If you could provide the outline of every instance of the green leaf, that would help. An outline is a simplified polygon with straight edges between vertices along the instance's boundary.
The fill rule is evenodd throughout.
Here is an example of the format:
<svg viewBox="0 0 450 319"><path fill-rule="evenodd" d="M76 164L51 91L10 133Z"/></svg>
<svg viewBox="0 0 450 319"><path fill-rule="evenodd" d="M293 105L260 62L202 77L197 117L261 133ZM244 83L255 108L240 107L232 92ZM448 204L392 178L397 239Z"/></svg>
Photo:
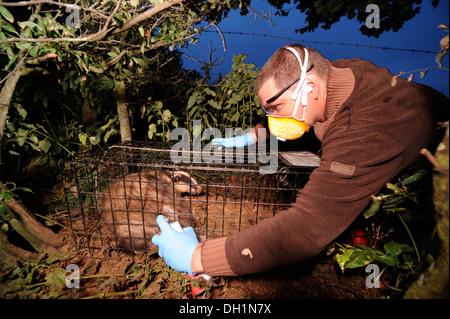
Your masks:
<svg viewBox="0 0 450 319"><path fill-rule="evenodd" d="M17 59L17 55L8 55L9 59L9 63L5 66L5 70L7 70L14 64Z"/></svg>
<svg viewBox="0 0 450 319"><path fill-rule="evenodd" d="M389 189L393 191L394 191L395 194L405 194L405 191L397 186L391 183L387 183L386 186Z"/></svg>
<svg viewBox="0 0 450 319"><path fill-rule="evenodd" d="M373 248L362 244L359 244L359 246L361 249L374 255L383 255L383 252L379 250Z"/></svg>
<svg viewBox="0 0 450 319"><path fill-rule="evenodd" d="M399 264L399 262L396 256L390 255L381 255L383 256L378 255L374 257L376 260L384 263L388 265L389 266L395 266Z"/></svg>
<svg viewBox="0 0 450 319"><path fill-rule="evenodd" d="M2 30L7 31L17 36L21 36L20 35L12 25L8 22L7 21L3 21L1 25L1 29L4 29Z"/></svg>
<svg viewBox="0 0 450 319"><path fill-rule="evenodd" d="M138 28L139 34L142 36L140 37L144 37L145 36L145 32L143 28L144 27L140 27Z"/></svg>
<svg viewBox="0 0 450 319"><path fill-rule="evenodd" d="M403 262L407 264L411 265L415 263L417 259L415 254L413 253L404 253L403 255L402 253Z"/></svg>
<svg viewBox="0 0 450 319"><path fill-rule="evenodd" d="M37 55L38 51L38 47L36 46L31 49L29 54L31 55L29 56L35 57Z"/></svg>
<svg viewBox="0 0 450 319"><path fill-rule="evenodd" d="M10 229L9 228L9 224L7 223L1 223L0 226L0 231L3 231L4 233L8 233ZM1 297L1 293L0 295Z"/></svg>
<svg viewBox="0 0 450 319"><path fill-rule="evenodd" d="M382 203L382 200L377 199L373 199L373 200L368 209L363 212L363 215L366 219L372 216L379 211L380 208Z"/></svg>
<svg viewBox="0 0 450 319"><path fill-rule="evenodd" d="M398 208L399 205L403 203L407 200L407 198L404 193L399 195L391 195L385 198L383 205L383 209L394 208Z"/></svg>
<svg viewBox="0 0 450 319"><path fill-rule="evenodd" d="M123 24L124 18L123 18L121 13L117 13L114 17L114 21L119 25L120 28Z"/></svg>
<svg viewBox="0 0 450 319"><path fill-rule="evenodd" d="M0 217L3 218L5 217L6 210L6 206L4 204L0 204Z"/></svg>
<svg viewBox="0 0 450 319"><path fill-rule="evenodd" d="M79 133L79 135L78 135L80 142L84 145L82 146L86 146L87 136L85 133Z"/></svg>
<svg viewBox="0 0 450 319"><path fill-rule="evenodd" d="M46 261L47 264L51 264L57 261L59 261L69 256L62 252L58 252L50 256Z"/></svg>
<svg viewBox="0 0 450 319"><path fill-rule="evenodd" d="M19 187L15 189L20 190L21 190L25 192L28 192L33 193L33 190L27 187Z"/></svg>
<svg viewBox="0 0 450 319"><path fill-rule="evenodd" d="M204 90L206 93L215 97L216 97L216 92L215 92L212 90L206 87Z"/></svg>
<svg viewBox="0 0 450 319"><path fill-rule="evenodd" d="M346 267L347 266L345 266L348 261L353 253L354 250L352 249L342 249L340 250L344 253L342 254L338 254L336 255L336 259L343 273Z"/></svg>
<svg viewBox="0 0 450 319"><path fill-rule="evenodd" d="M397 256L401 254L405 249L404 245L395 242L392 242L384 244L384 249L387 254Z"/></svg>
<svg viewBox="0 0 450 319"><path fill-rule="evenodd" d="M103 83L102 85L104 90L111 90L114 86L114 80L110 79L112 78L107 78Z"/></svg>
<svg viewBox="0 0 450 319"><path fill-rule="evenodd" d="M105 143L107 142L111 135L118 133L120 133L120 131L115 129L112 129L108 131L107 130L106 134L105 134L103 139Z"/></svg>
<svg viewBox="0 0 450 319"><path fill-rule="evenodd" d="M47 153L49 150L51 146L51 143L47 140L42 140L40 141L39 141L38 145L40 150L41 150L45 153Z"/></svg>
<svg viewBox="0 0 450 319"><path fill-rule="evenodd" d="M160 101L155 101L154 105L152 106L159 110L161 110L163 107L163 103Z"/></svg>
<svg viewBox="0 0 450 319"><path fill-rule="evenodd" d="M8 201L9 200L13 198L14 197L13 193L6 191L1 193L0 194L0 200Z"/></svg>
<svg viewBox="0 0 450 319"><path fill-rule="evenodd" d="M198 92L194 92L194 94L192 94L189 98L187 106L187 109L189 109L197 103L198 97L197 99L198 94L195 94Z"/></svg>
<svg viewBox="0 0 450 319"><path fill-rule="evenodd" d="M32 29L35 28L39 30L40 31L42 31L42 28L37 24L33 22L29 21L21 21L23 22L18 22L19 26L22 28L28 27Z"/></svg>
<svg viewBox="0 0 450 319"><path fill-rule="evenodd" d="M0 5L0 12L1 16L2 16L8 21L11 23L15 22L14 21L14 17L5 7Z"/></svg>
<svg viewBox="0 0 450 319"><path fill-rule="evenodd" d="M15 46L20 50L24 49L28 49L31 48L32 44L33 43L25 42L19 42L15 43Z"/></svg>
<svg viewBox="0 0 450 319"><path fill-rule="evenodd" d="M91 136L90 135L89 140L91 144L92 145L96 145L101 142L101 140L100 136L96 135L95 136Z"/></svg>
<svg viewBox="0 0 450 319"><path fill-rule="evenodd" d="M154 124L150 124L149 127L148 132L148 136L150 140L152 139L154 135L157 131L156 125Z"/></svg>
<svg viewBox="0 0 450 319"><path fill-rule="evenodd" d="M409 177L404 179L402 182L402 186L404 186L413 183L422 179L428 174L427 170L423 169L421 169L413 174L413 175Z"/></svg>
<svg viewBox="0 0 450 319"><path fill-rule="evenodd" d="M167 109L163 111L163 116L162 114L163 120L166 124L167 123L169 122L172 116L171 112L169 111L171 110L167 110Z"/></svg>
<svg viewBox="0 0 450 319"><path fill-rule="evenodd" d="M352 255L350 255L349 259L345 265L346 268L357 268L362 267L370 263L374 260L373 256L367 252L362 250L356 249L354 251Z"/></svg>
<svg viewBox="0 0 450 319"><path fill-rule="evenodd" d="M149 60L146 58L140 58L132 57L132 60L137 64L142 67L148 67L149 63Z"/></svg>
<svg viewBox="0 0 450 319"><path fill-rule="evenodd" d="M114 123L114 119L109 119L109 121L99 129L102 131L106 131L105 130L110 127L110 125Z"/></svg>
<svg viewBox="0 0 450 319"><path fill-rule="evenodd" d="M22 107L23 106L17 103L13 103L13 105L19 114L22 118L23 120L25 119L27 115L27 111Z"/></svg>
<svg viewBox="0 0 450 319"><path fill-rule="evenodd" d="M220 110L221 108L219 104L217 104L219 103L213 100L209 100L208 103L209 105L216 109Z"/></svg>
<svg viewBox="0 0 450 319"><path fill-rule="evenodd" d="M60 268L56 268L53 272L49 273L46 278L47 283L52 284L60 285L61 286L65 286L66 271L64 269Z"/></svg>
<svg viewBox="0 0 450 319"><path fill-rule="evenodd" d="M238 121L240 117L240 113L238 112L236 112L233 116L231 120L232 122L236 122Z"/></svg>

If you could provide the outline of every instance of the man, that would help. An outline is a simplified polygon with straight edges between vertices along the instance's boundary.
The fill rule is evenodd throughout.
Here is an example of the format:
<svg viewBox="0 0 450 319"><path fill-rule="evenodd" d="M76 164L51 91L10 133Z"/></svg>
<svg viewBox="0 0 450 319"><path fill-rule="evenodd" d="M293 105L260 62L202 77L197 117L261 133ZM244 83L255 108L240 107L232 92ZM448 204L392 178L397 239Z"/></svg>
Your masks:
<svg viewBox="0 0 450 319"><path fill-rule="evenodd" d="M317 255L349 226L371 201L371 195L375 195L390 181L401 172L412 171L426 164L426 159L419 153L422 148L435 152L443 130L438 124L448 120L448 98L431 88L398 77L396 85L391 84L392 75L387 70L360 59L347 60L343 59L331 63L315 50L298 45L291 45L278 49L263 67L255 83L255 88L267 117L270 132L282 140L296 139L313 127L317 137L322 143L321 165L311 174L308 184L301 190L293 206L277 215L235 235L199 243L192 228L186 228L184 233L175 232L160 215L157 220L162 233L153 237L153 242L159 246L159 253L171 267L179 271L192 273L204 273L215 276L232 276L259 272ZM255 131L240 137L215 141L225 146L247 146L266 136L257 135Z"/></svg>

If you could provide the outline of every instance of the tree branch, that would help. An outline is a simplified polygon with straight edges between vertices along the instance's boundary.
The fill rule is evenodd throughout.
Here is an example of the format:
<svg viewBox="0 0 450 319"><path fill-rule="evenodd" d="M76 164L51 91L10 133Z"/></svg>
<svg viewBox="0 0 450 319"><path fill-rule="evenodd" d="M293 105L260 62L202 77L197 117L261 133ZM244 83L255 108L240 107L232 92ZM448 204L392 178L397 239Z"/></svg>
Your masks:
<svg viewBox="0 0 450 319"><path fill-rule="evenodd" d="M66 7L73 7L74 5L75 4L70 4L62 3L57 1L41 0L36 0L34 1L28 1L10 2L6 2L0 1L0 5L7 7L11 7L28 6L40 4L48 4Z"/></svg>
<svg viewBox="0 0 450 319"><path fill-rule="evenodd" d="M222 43L223 45L224 51L227 51L226 46L225 38L221 30L217 25L214 21L214 23L212 25L217 29L222 39Z"/></svg>
<svg viewBox="0 0 450 319"><path fill-rule="evenodd" d="M46 4L58 6L63 7L68 7L70 8L79 7L77 4L79 0L75 1L75 3L71 4L48 0L37 0L33 1L28 1L10 2L6 2L0 1L0 5L7 7L17 7L24 6L39 5ZM95 13L103 17L103 18L107 18L108 17L99 11L92 8L91 7L95 5L97 4L95 4L90 7L86 7L82 6L81 7L84 11L87 11Z"/></svg>
<svg viewBox="0 0 450 319"><path fill-rule="evenodd" d="M174 5L182 3L185 0L170 0L168 1L164 1L160 4L159 4L148 10L136 16L130 20L124 23L121 28L116 28L111 34L113 35L124 31L127 30L137 24L169 8Z"/></svg>
<svg viewBox="0 0 450 319"><path fill-rule="evenodd" d="M449 170L447 169L440 163L438 161L433 155L430 151L424 148L424 149L421 150L421 154L425 156L432 164L437 171L443 174L448 175L449 175Z"/></svg>
<svg viewBox="0 0 450 319"><path fill-rule="evenodd" d="M117 34L129 29L135 25L175 5L183 2L185 0L175 0L165 1L138 15L126 22L120 28L116 26L109 27L110 23L116 14L122 1L119 0L113 12L108 17L104 27L96 33L84 37L74 38L70 38L66 37L62 38L12 38L1 40L0 44L6 43L23 42L39 43L42 42L71 42L76 43L96 41L101 40L107 36L111 31L111 35ZM53 1L36 0L34 1L24 1L12 3L0 2L0 5L6 5L11 6L15 5L22 6L33 4L39 4L44 3L64 6L68 5Z"/></svg>

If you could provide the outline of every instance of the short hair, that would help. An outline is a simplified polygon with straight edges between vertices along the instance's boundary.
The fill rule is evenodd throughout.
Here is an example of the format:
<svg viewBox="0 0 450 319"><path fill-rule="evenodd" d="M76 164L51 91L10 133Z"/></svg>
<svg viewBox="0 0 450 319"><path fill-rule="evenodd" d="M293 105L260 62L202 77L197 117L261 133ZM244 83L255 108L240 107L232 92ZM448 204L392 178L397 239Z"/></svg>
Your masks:
<svg viewBox="0 0 450 319"><path fill-rule="evenodd" d="M301 74L300 64L295 55L289 50L285 48L292 47L298 52L303 64L304 58L304 46L299 44L295 44L291 45L286 45L276 51L265 64L257 76L254 87L257 94L264 83L271 78L273 78L278 89L286 86L300 76ZM308 63L307 68L308 70L313 63L314 67L311 71L324 81L327 82L328 78L328 60L322 56L319 52L311 48L307 48L308 52Z"/></svg>

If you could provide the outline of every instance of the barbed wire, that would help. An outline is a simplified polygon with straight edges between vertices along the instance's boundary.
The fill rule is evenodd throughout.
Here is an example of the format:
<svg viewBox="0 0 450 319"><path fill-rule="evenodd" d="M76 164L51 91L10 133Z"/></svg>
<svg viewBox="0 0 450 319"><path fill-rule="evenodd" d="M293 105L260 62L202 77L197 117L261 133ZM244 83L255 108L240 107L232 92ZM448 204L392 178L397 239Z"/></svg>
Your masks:
<svg viewBox="0 0 450 319"><path fill-rule="evenodd" d="M326 41L320 41L302 40L285 37L278 36L259 33L242 32L226 31L220 31L224 34L239 35L254 36L258 36L278 39L285 40L297 43L306 43L311 44L332 45L351 46L357 48L377 49L386 50L401 51L405 51L415 53L439 54L439 52L436 52L428 50L411 49L403 48L395 48L383 46L377 46L361 44L347 43L330 42ZM220 33L216 30L205 30L202 32L216 33Z"/></svg>

